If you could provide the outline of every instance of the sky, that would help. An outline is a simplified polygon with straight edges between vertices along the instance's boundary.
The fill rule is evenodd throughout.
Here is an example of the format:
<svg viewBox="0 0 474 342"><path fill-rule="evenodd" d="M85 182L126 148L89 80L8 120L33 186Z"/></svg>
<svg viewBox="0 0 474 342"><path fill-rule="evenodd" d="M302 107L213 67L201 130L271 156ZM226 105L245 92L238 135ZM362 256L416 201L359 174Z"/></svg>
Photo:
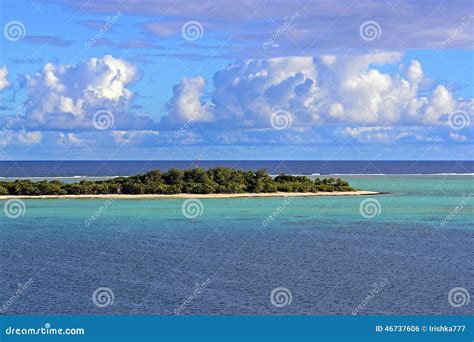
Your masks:
<svg viewBox="0 0 474 342"><path fill-rule="evenodd" d="M0 6L0 23L2 27L0 65L0 160L268 160L473 160L473 41L474 9L472 1L332 1L280 1L231 1L105 0L101 1L55 0L3 0Z"/></svg>

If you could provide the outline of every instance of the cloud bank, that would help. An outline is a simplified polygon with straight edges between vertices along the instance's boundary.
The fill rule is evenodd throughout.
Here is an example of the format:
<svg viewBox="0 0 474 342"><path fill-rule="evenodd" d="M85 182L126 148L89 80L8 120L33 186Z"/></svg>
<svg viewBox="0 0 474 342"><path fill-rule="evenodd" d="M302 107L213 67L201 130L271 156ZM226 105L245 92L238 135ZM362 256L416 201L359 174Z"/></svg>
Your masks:
<svg viewBox="0 0 474 342"><path fill-rule="evenodd" d="M419 61L413 60L406 66L400 64L401 53L391 52L378 52L359 56L343 57L328 55L317 57L287 57L241 61L230 65L214 74L213 79L213 90L208 94L204 93L205 80L201 77L185 78L176 86L170 102L172 109L164 121L168 122L183 123L191 118L196 121L210 121L217 127L250 128L272 128L272 114L278 111L285 111L291 115L293 128L309 129L329 124L376 126L446 126L450 114L457 110L466 110L468 117L472 116L472 101L456 99L451 91L444 85L435 83L426 76ZM210 101L215 105L204 115L197 115L206 101ZM397 67L400 72L392 73L379 71L388 65Z"/></svg>
<svg viewBox="0 0 474 342"><path fill-rule="evenodd" d="M25 75L26 100L22 109L14 115L3 117L2 146L39 144L46 142L64 146L144 146L153 147L231 145L312 145L354 142L362 144L404 142L469 144L472 140L472 132L468 129L474 115L474 100L455 98L451 89L430 79L419 61L413 60L407 65L401 64L402 53L397 52L373 52L354 56L334 55L304 56L252 59L237 61L215 72L210 80L202 76L184 77L173 88L171 97L163 108L155 113L135 113L133 105L136 97L132 87L140 77L139 69L127 61L108 55L98 58L91 58L75 65L45 64L37 73ZM9 87L7 67L0 69L0 89ZM104 121L96 120L97 113L105 114Z"/></svg>

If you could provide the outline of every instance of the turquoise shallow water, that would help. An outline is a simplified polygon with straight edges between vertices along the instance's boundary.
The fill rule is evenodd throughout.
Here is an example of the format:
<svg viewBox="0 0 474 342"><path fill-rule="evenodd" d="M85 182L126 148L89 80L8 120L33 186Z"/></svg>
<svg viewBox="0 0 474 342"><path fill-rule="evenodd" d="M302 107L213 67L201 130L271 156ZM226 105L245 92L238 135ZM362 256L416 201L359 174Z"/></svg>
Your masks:
<svg viewBox="0 0 474 342"><path fill-rule="evenodd" d="M184 200L117 200L107 204L102 200L25 200L25 215L14 220L2 215L0 223L0 301L9 302L5 314L342 314L474 314L473 303L454 308L448 301L448 292L455 287L462 287L472 294L474 275L472 264L474 242L472 200L469 196L474 190L473 176L394 176L346 176L359 189L391 192L389 195L349 197L210 199L201 201L200 216L190 220L183 215L182 206ZM99 287L109 287L114 295L113 304L103 308L95 306L91 294ZM270 296L272 290L284 286L291 295L291 303L283 307L273 305ZM18 283L25 284L30 277L32 281L19 297L9 301L18 289ZM97 220L85 222L94 214ZM371 201L361 209L361 202Z"/></svg>

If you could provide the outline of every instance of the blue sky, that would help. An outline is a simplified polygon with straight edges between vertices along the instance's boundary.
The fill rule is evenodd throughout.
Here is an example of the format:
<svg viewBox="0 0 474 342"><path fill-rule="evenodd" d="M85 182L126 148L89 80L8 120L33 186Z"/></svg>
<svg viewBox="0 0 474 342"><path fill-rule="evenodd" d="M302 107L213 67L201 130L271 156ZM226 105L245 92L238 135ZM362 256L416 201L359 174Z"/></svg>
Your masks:
<svg viewBox="0 0 474 342"><path fill-rule="evenodd" d="M452 159L472 160L473 80L473 5L468 1L271 1L144 1L2 0L1 23L3 30L0 67L0 160L81 159Z"/></svg>

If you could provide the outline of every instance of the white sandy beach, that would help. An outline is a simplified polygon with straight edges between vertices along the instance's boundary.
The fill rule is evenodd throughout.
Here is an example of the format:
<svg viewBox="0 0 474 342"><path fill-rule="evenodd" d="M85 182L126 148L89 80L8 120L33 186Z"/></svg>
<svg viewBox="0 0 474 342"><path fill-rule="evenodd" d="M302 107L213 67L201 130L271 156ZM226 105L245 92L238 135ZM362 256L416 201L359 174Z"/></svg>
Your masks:
<svg viewBox="0 0 474 342"><path fill-rule="evenodd" d="M309 192L299 193L279 192L271 193L249 193L227 194L174 194L170 195L158 194L141 194L137 195L125 194L83 195L52 195L30 196L0 196L0 200L5 200L18 198L23 199L187 199L192 198L209 199L232 198L255 197L292 197L296 196L300 197L319 196L349 196L372 195L381 194L378 192L360 190L362 191L344 192L323 192L313 193Z"/></svg>

